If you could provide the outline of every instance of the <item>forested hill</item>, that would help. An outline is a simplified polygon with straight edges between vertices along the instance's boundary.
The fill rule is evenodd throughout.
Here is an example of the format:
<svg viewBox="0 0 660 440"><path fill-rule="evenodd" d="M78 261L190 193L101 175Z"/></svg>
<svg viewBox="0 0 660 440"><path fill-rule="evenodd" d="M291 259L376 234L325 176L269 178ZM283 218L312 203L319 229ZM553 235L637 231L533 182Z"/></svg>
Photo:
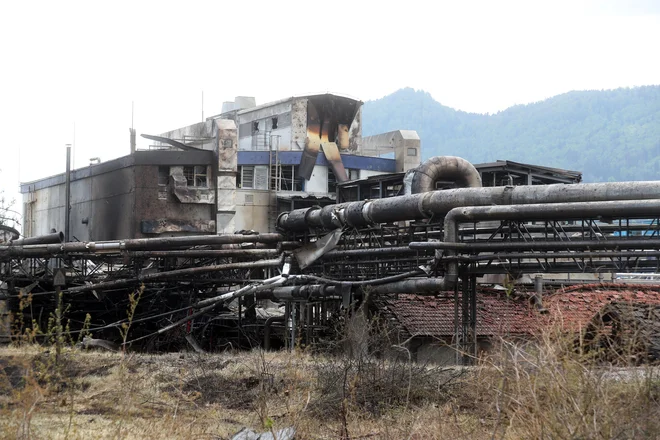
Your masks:
<svg viewBox="0 0 660 440"><path fill-rule="evenodd" d="M406 88L378 100L366 102L363 109L363 136L401 129L416 129L421 138L423 158L439 155L454 155L463 157L474 163L486 162L502 159L581 171L585 181L660 180L660 85L601 91L574 91L532 104L515 106L491 115L467 113L444 106L433 99L429 93Z"/></svg>

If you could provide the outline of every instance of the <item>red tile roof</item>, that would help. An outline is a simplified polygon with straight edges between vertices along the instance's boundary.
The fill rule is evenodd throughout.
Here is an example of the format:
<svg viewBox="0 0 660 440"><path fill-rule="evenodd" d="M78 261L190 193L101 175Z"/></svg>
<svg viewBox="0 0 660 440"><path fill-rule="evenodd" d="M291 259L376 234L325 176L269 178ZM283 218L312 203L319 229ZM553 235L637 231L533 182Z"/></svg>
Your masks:
<svg viewBox="0 0 660 440"><path fill-rule="evenodd" d="M452 336L454 332L454 300L453 296L434 297L402 294L396 299L384 299L380 301L381 307L386 307L389 313L408 334L420 336ZM529 328L534 326L537 319L536 313L526 300L516 300L507 298L504 294L498 296L491 293L483 293L479 292L477 303L477 332L479 336L508 335L522 335L530 332Z"/></svg>
<svg viewBox="0 0 660 440"><path fill-rule="evenodd" d="M529 335L537 332L542 326L550 324L559 324L568 330L578 330L585 327L590 320L606 305L612 302L623 302L651 304L660 304L660 286L617 284L595 284L574 286L543 296L543 305L549 313L542 316L526 297L510 298L503 293L499 294L492 290L479 291L477 295L477 335L482 336ZM398 295L398 299L390 298L379 299L377 305L382 308L411 336L452 336L454 332L454 302L453 293L448 293L443 296Z"/></svg>
<svg viewBox="0 0 660 440"><path fill-rule="evenodd" d="M549 318L544 321L558 323L568 330L578 330L584 328L601 309L612 302L623 303L656 304L660 305L660 286L646 285L630 285L614 283L616 284L599 284L575 286L564 289L554 294L544 296L543 305L549 312Z"/></svg>

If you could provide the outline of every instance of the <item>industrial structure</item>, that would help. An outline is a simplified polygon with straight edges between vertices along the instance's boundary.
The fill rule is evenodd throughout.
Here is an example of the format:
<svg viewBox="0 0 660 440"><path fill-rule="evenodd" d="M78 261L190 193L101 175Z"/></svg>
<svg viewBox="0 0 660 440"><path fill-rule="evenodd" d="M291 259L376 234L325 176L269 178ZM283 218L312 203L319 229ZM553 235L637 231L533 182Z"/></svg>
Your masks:
<svg viewBox="0 0 660 440"><path fill-rule="evenodd" d="M315 95L288 99L256 107L245 97L227 105L226 111L198 124L149 138L157 142L152 149L63 175L23 184L27 237L0 245L0 290L9 311L11 334L18 337L36 326L48 337L48 319L58 307L73 333L86 332L98 337L119 339L121 326L130 324L129 345L168 350L187 343L198 349L218 350L227 347L310 345L332 337L338 323L362 303L400 294L451 295L454 306L452 346L466 353L477 351L477 291L486 274L515 280L532 274L536 282L536 301L542 291L542 277L551 274L658 273L660 245L660 182L580 183L580 173L508 162L474 165L456 156L434 157L420 164L420 142L416 133L403 130L365 138L361 136L360 102L335 95ZM125 313L130 304L135 308L129 323ZM63 242L63 229L71 239Z"/></svg>

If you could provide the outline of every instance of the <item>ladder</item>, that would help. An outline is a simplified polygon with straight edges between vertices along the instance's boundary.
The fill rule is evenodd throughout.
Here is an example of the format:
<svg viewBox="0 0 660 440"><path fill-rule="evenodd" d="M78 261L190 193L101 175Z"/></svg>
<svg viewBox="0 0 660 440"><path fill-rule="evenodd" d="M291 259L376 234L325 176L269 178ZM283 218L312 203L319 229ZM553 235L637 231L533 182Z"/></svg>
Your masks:
<svg viewBox="0 0 660 440"><path fill-rule="evenodd" d="M279 135L269 135L268 138L269 164L269 191L270 189L268 216L269 232L275 231L276 225L276 221L278 214L278 194L281 190L282 175L281 166L279 158Z"/></svg>

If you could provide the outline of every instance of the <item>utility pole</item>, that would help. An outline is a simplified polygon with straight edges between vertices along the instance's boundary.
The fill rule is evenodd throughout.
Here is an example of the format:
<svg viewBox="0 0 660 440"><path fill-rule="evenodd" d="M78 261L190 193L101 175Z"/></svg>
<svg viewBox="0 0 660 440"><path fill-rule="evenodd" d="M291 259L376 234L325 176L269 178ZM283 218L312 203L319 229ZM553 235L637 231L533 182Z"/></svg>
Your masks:
<svg viewBox="0 0 660 440"><path fill-rule="evenodd" d="M67 151L66 160L66 169L65 192L65 220L64 225L65 229L64 233L65 237L65 243L70 241L70 207L71 196L70 192L71 180L71 144L66 144Z"/></svg>

